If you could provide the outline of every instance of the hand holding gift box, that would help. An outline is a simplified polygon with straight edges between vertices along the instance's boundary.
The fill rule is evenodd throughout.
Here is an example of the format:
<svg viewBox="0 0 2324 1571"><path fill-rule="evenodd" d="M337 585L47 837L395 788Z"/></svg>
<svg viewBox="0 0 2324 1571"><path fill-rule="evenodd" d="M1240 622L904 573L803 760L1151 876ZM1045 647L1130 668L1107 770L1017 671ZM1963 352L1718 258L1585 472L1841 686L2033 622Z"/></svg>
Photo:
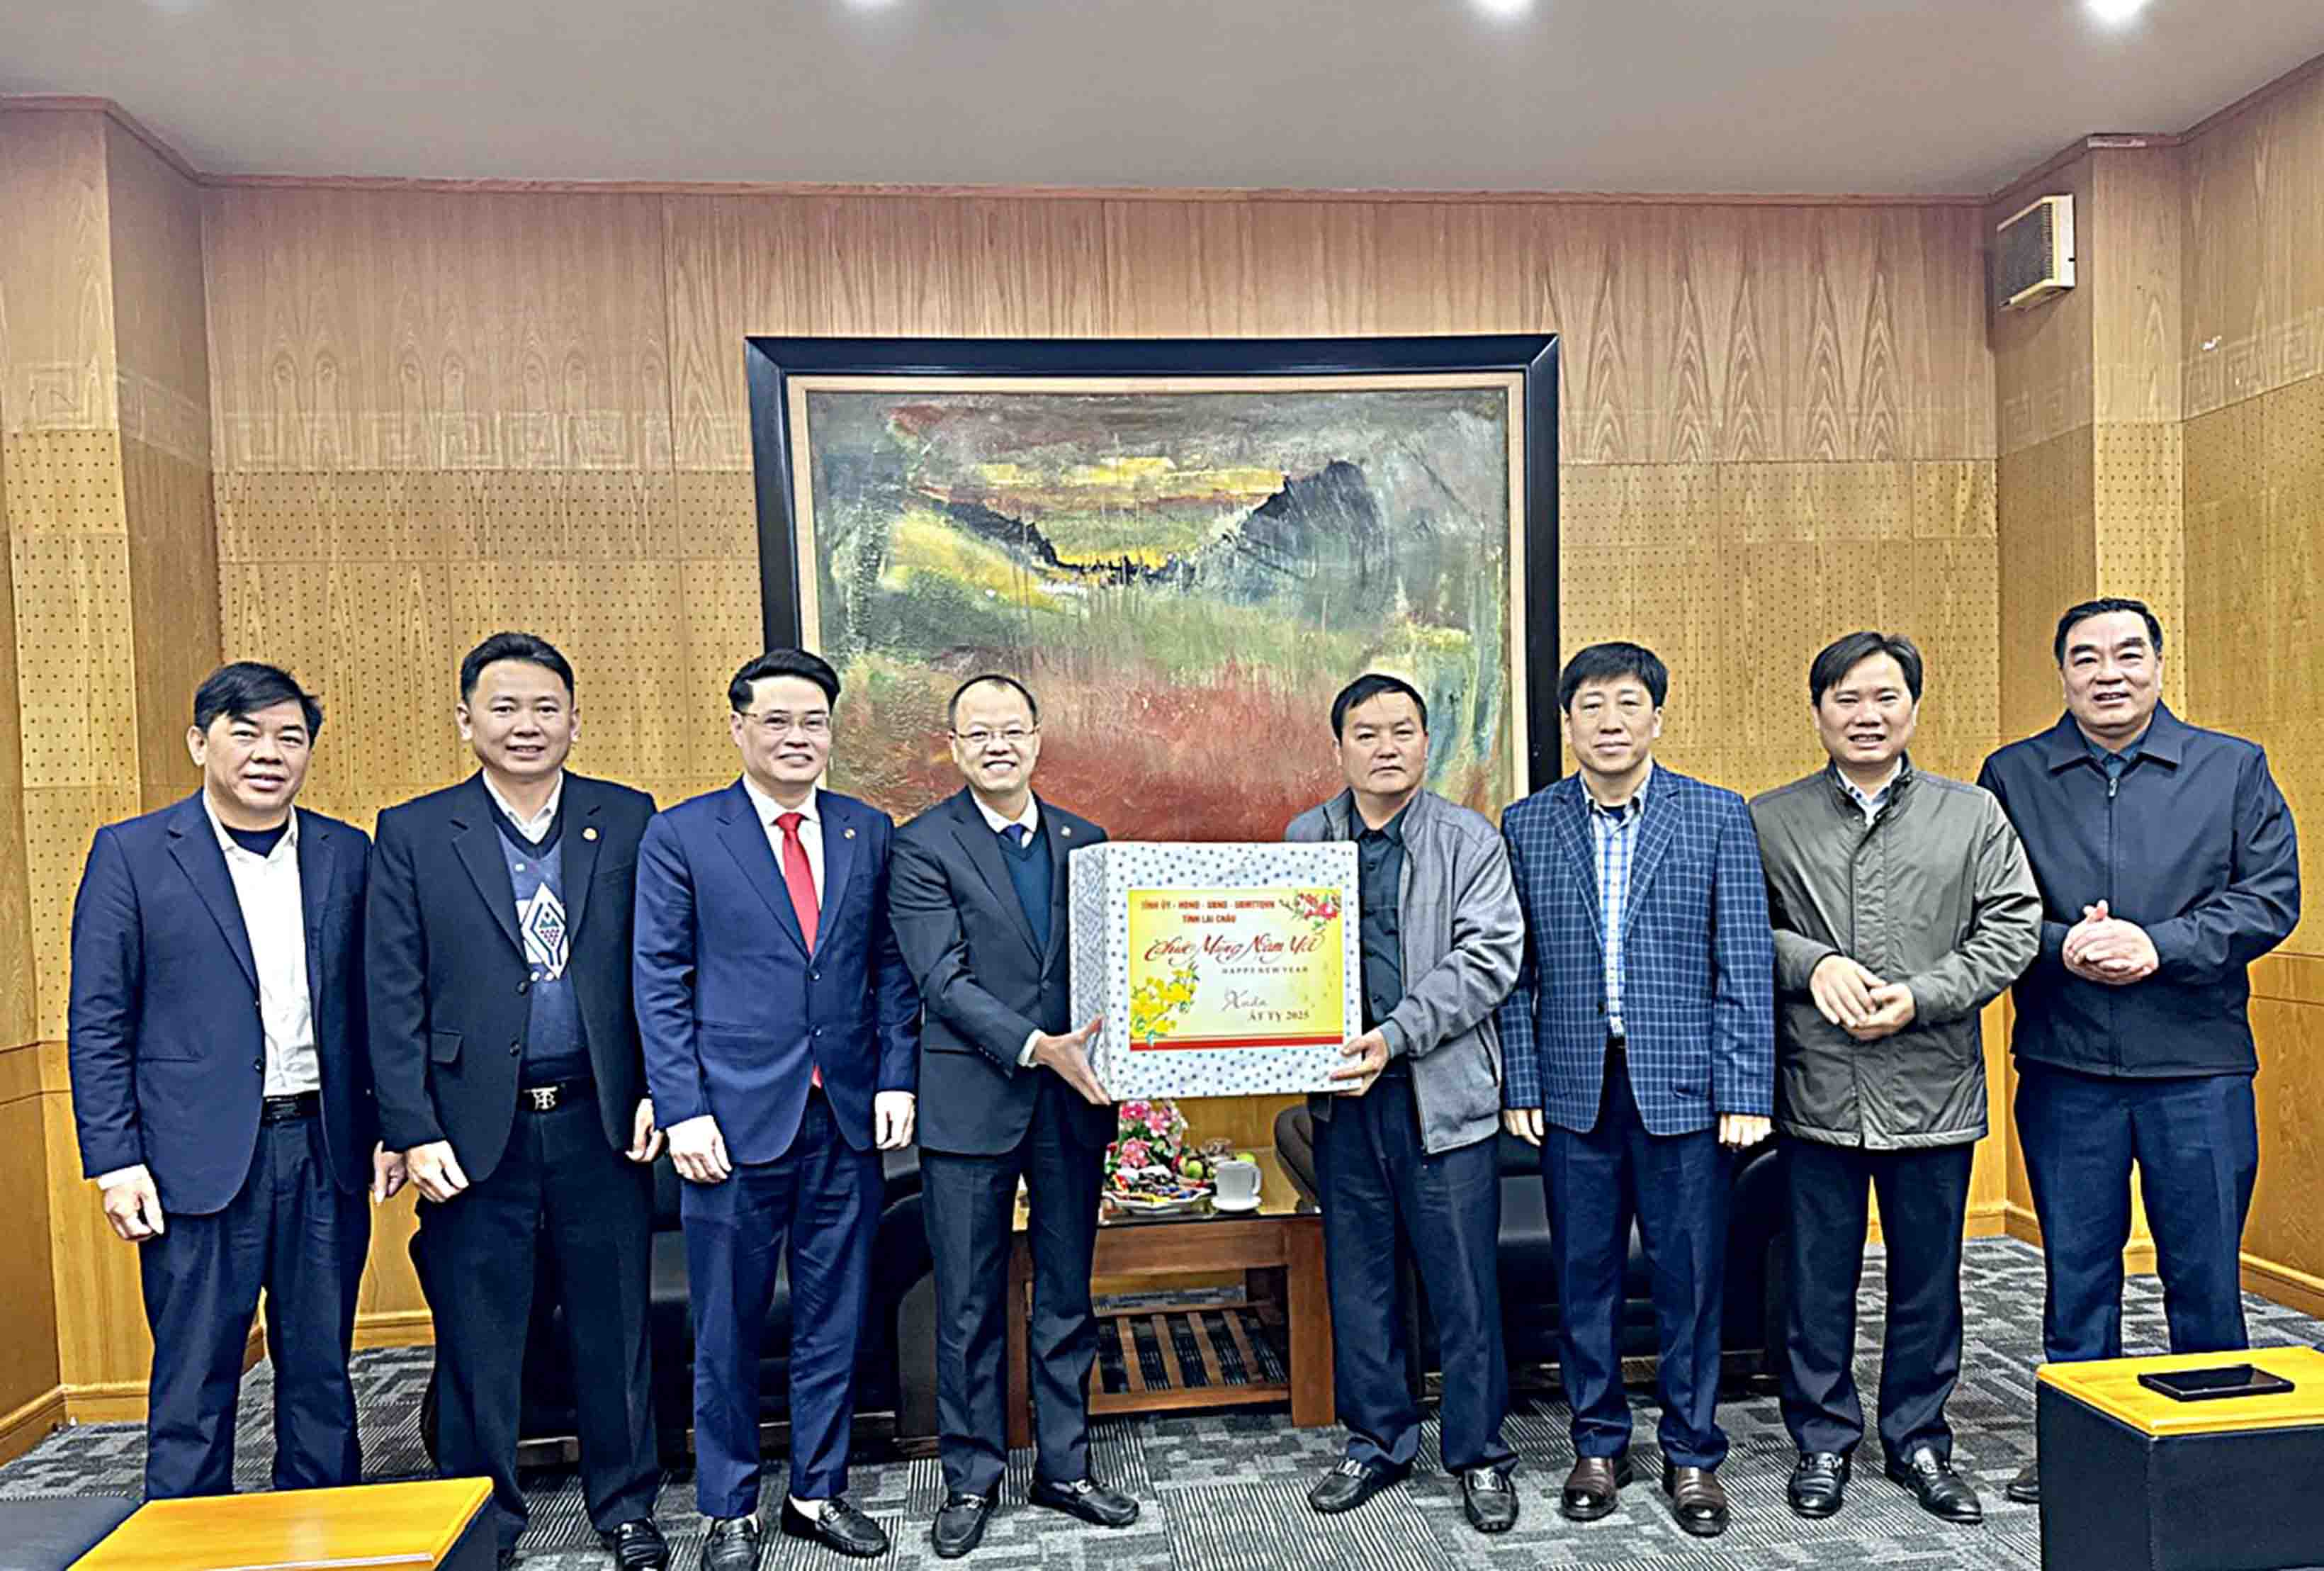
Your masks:
<svg viewBox="0 0 2324 1571"><path fill-rule="evenodd" d="M1090 1038L1092 1072L1114 1097L1136 1100L1314 1092L1338 1089L1331 1077L1360 1014L1358 948L1346 913L1353 909L1358 868L1354 848L1345 844L1195 844L1111 842L1073 852L1071 960L1075 1018L1122 1022Z"/></svg>

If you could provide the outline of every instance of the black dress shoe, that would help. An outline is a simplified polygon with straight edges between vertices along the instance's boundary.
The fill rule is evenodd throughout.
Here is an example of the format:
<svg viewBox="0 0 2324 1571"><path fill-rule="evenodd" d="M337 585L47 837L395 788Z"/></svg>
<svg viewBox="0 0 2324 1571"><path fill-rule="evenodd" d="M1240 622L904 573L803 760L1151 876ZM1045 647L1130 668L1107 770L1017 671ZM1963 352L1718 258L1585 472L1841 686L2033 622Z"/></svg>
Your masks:
<svg viewBox="0 0 2324 1571"><path fill-rule="evenodd" d="M1802 1452L1790 1478L1788 1495L1791 1509L1803 1518L1826 1519L1840 1511L1844 1503L1845 1489L1852 1472L1850 1458L1846 1454Z"/></svg>
<svg viewBox="0 0 2324 1571"><path fill-rule="evenodd" d="M2039 1504L2040 1490L2038 1469L2038 1458L2028 1462L2006 1487L2005 1493L2010 1501L2023 1504Z"/></svg>
<svg viewBox="0 0 2324 1571"><path fill-rule="evenodd" d="M666 1539L650 1520L642 1518L622 1523L600 1533L601 1541L612 1554L616 1571L666 1571L671 1558Z"/></svg>
<svg viewBox="0 0 2324 1571"><path fill-rule="evenodd" d="M1665 1462L1662 1488L1672 1499L1674 1515L1681 1529L1693 1537L1709 1538L1722 1535L1729 1524L1729 1507L1727 1495L1713 1468L1675 1465Z"/></svg>
<svg viewBox="0 0 2324 1571"><path fill-rule="evenodd" d="M1321 1513L1334 1514L1356 1509L1382 1490L1406 1479L1412 1470L1409 1463L1399 1465L1370 1464L1345 1457L1311 1488L1307 1497L1312 1508Z"/></svg>
<svg viewBox="0 0 2324 1571"><path fill-rule="evenodd" d="M735 1519L712 1519L706 1539L702 1564L706 1571L755 1571L761 1557L761 1527L756 1515Z"/></svg>
<svg viewBox="0 0 2324 1571"><path fill-rule="evenodd" d="M950 1492L932 1522L931 1538L936 1554L944 1559L965 1557L979 1545L995 1505L991 1497L982 1494Z"/></svg>
<svg viewBox="0 0 2324 1571"><path fill-rule="evenodd" d="M1462 1474L1462 1490L1464 1511L1471 1526L1480 1533L1496 1534L1508 1531L1515 1525L1518 1515L1518 1499L1507 1472L1499 1468L1480 1465L1468 1470Z"/></svg>
<svg viewBox="0 0 2324 1571"><path fill-rule="evenodd" d="M498 1549L496 1562L498 1571L508 1571L518 1563L518 1551L513 1548Z"/></svg>
<svg viewBox="0 0 2324 1571"><path fill-rule="evenodd" d="M825 1501L818 1515L811 1518L798 1509L786 1495L779 1514L779 1530L786 1535L818 1543L849 1557L872 1558L886 1554L890 1547L889 1537L880 1525L841 1495Z"/></svg>
<svg viewBox="0 0 2324 1571"><path fill-rule="evenodd" d="M1097 1526L1111 1529L1123 1529L1137 1521L1141 1508L1133 1497L1104 1487L1087 1477L1064 1483L1055 1483L1036 1477L1028 1486L1028 1503L1064 1512Z"/></svg>
<svg viewBox="0 0 2324 1571"><path fill-rule="evenodd" d="M1924 1511L1944 1520L1964 1525L1982 1522L1982 1506L1973 1487L1954 1471L1948 1458L1940 1456L1932 1446L1924 1445L1911 1449L1901 1464L1891 1459L1886 1467L1887 1477L1911 1489Z"/></svg>
<svg viewBox="0 0 2324 1571"><path fill-rule="evenodd" d="M1637 1474L1628 1451L1612 1457L1578 1456L1561 1490L1560 1505L1562 1513L1571 1520L1585 1522L1601 1520L1617 1509L1618 1490L1635 1482Z"/></svg>

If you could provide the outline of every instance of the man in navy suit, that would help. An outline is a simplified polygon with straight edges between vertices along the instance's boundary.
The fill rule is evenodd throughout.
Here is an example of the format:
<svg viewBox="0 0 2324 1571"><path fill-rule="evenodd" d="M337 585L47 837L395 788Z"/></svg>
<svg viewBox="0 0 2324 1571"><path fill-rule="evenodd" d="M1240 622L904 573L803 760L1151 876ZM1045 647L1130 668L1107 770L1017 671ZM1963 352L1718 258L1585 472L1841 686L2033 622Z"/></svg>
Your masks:
<svg viewBox="0 0 2324 1571"><path fill-rule="evenodd" d="M1028 1190L1033 1287L1028 1331L1037 1454L1028 1502L1108 1528L1127 1528L1139 1514L1136 1500L1094 1482L1088 1469L1086 1384L1098 1348L1090 1287L1104 1151L1112 1140L1117 1114L1085 1051L1102 1020L1069 1030L1068 879L1070 853L1106 838L1097 826L1034 797L1029 781L1040 750L1038 707L1029 690L1011 677L987 673L963 683L948 707L953 757L966 786L898 831L890 903L898 938L925 1003L920 1064L923 1198L936 1288L939 1444L947 1493L930 1530L939 1557L962 1557L981 1542L1003 1477L1005 1456L1003 1326L1013 1207L1020 1176Z"/></svg>
<svg viewBox="0 0 2324 1571"><path fill-rule="evenodd" d="M355 827L294 807L322 719L320 705L279 668L241 661L215 671L196 692L188 744L203 780L197 795L97 832L72 916L69 1059L84 1174L97 1180L115 1234L139 1245L143 1293L153 1341L144 1492L150 1499L231 1492L241 1358L263 1289L275 1383L274 1488L355 1485L362 1469L347 1358L371 1224L365 1193L383 1200L402 1187L405 1164L379 1145L364 1023L361 956L369 844Z"/></svg>
<svg viewBox="0 0 2324 1571"><path fill-rule="evenodd" d="M1509 807L1502 820L1529 933L1525 968L1499 1017L1505 1054L1507 1126L1541 1148L1560 1285L1562 1363L1577 1459L1561 1492L1563 1514L1585 1521L1609 1515L1632 1473L1618 1337L1628 1234L1635 1215L1652 1271L1659 1341L1663 1485L1683 1529L1707 1538L1726 1530L1730 1508L1716 1473L1728 1446L1716 1418L1730 1152L1769 1137L1773 1100L1773 946L1758 843L1743 799L1653 762L1669 676L1651 651L1618 642L1584 648L1563 668L1558 695L1578 772Z"/></svg>
<svg viewBox="0 0 2324 1571"><path fill-rule="evenodd" d="M481 766L469 780L383 811L365 928L372 1048L384 1138L405 1153L424 1201L411 1252L435 1322L436 1463L446 1475L491 1478L503 1565L529 1518L515 1469L524 1358L540 1252L547 1250L566 1317L588 1516L621 1571L666 1566L668 1547L650 1518L660 1479L650 1405L648 1309L652 1163L662 1144L645 1085L629 984L637 845L654 808L648 794L565 769L580 726L572 668L558 649L531 633L491 635L462 661L456 721Z"/></svg>
<svg viewBox="0 0 2324 1571"><path fill-rule="evenodd" d="M816 786L828 761L839 677L823 659L798 650L776 650L746 663L729 684L730 726L743 768L736 783L673 807L649 825L640 850L633 986L650 1086L685 1187L681 1200L695 1334L695 1419L698 1507L709 1522L704 1562L710 1571L746 1571L759 1563L759 1352L779 1267L788 1258L791 1313L789 1489L778 1517L781 1530L855 1557L876 1557L890 1548L885 1530L845 1498L854 1372L882 1195L881 1151L908 1144L914 1120L918 1003L889 919L888 871L892 820L869 805Z"/></svg>

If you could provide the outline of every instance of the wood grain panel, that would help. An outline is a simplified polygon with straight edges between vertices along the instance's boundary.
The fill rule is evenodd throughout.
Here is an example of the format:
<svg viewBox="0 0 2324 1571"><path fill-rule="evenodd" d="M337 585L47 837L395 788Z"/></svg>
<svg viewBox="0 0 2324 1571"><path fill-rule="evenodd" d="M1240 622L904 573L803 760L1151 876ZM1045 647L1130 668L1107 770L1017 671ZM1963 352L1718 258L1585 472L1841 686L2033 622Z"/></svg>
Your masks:
<svg viewBox="0 0 2324 1571"><path fill-rule="evenodd" d="M1991 325L1999 451L2004 457L2046 443L2089 424L2094 417L2093 365L2095 289L2084 283L2042 304L2015 311L1996 311ZM2039 195L2067 194L2074 198L2078 236L2090 220L2095 175L2087 152L2044 180L2037 190L2022 193L1987 212L1987 232Z"/></svg>
<svg viewBox="0 0 2324 1571"><path fill-rule="evenodd" d="M82 1178L69 1093L55 1089L41 1097L50 1204L49 1219L59 1310L57 1350L61 1380L68 1388L99 1387L98 1394L134 1395L139 1413L152 1358L152 1342L143 1310L136 1247L115 1237L104 1219L97 1190Z"/></svg>
<svg viewBox="0 0 2324 1571"><path fill-rule="evenodd" d="M2185 164L2183 334L2185 413L2200 415L2324 372L2324 206L2316 197L2324 187L2324 75L2314 75L2207 129L2181 151Z"/></svg>
<svg viewBox="0 0 2324 1571"><path fill-rule="evenodd" d="M2014 740L2052 724L2063 707L2052 643L2056 619L2063 609L2094 594L2098 567L2092 523L2095 453L2090 430L2084 425L2032 447L2005 452L1997 466L1999 716L2001 737Z"/></svg>
<svg viewBox="0 0 2324 1571"><path fill-rule="evenodd" d="M0 1321L8 1326L8 1335L0 1340L0 1414L11 1413L60 1384L56 1303L49 1221L51 1195L41 1097L36 1087L0 1101L0 1249L10 1264L0 1275ZM19 1048L7 1056L29 1058L28 1049Z"/></svg>
<svg viewBox="0 0 2324 1571"><path fill-rule="evenodd" d="M2188 670L2199 656L2180 636L2184 629L2183 429L2172 420L2167 423L2102 423L2092 427L2092 504L2098 594L2127 596L2145 601L2164 626L2163 700L2185 714Z"/></svg>
<svg viewBox="0 0 2324 1571"><path fill-rule="evenodd" d="M127 562L134 659L134 697L141 803L149 811L189 792L198 778L184 743L196 688L219 662L218 602L211 594L188 593L188 587L215 584L218 573L210 474L206 465L125 437L122 440L122 487L128 530Z"/></svg>
<svg viewBox="0 0 2324 1571"><path fill-rule="evenodd" d="M17 681L13 574L7 553L0 553L0 1053L39 1040L39 1012L25 849L19 695ZM7 464L0 461L0 529L8 522Z"/></svg>
<svg viewBox="0 0 2324 1571"><path fill-rule="evenodd" d="M208 472L210 431L201 208L199 189L122 125L106 122L106 189L121 427L126 439L139 441Z"/></svg>
<svg viewBox="0 0 2324 1571"><path fill-rule="evenodd" d="M0 232L0 433L113 430L115 426L115 353L106 197L106 122L89 112L0 109L0 210L8 219Z"/></svg>
<svg viewBox="0 0 2324 1571"><path fill-rule="evenodd" d="M666 468L669 462L668 328L659 199L647 197L540 196L458 197L380 191L209 191L206 231L215 368L215 466L220 469Z"/></svg>
<svg viewBox="0 0 2324 1571"><path fill-rule="evenodd" d="M2316 1116L2319 1095L2324 1095L2324 1006L2259 998L2252 1004L2252 1020L2263 1066L2255 1087L2259 1109L2261 1164L2244 1246L2247 1254L2291 1270L2313 1283L2324 1277L2324 1219L2314 1203L2319 1182L2324 1182L2324 1126Z"/></svg>
<svg viewBox="0 0 2324 1571"><path fill-rule="evenodd" d="M2183 168L2180 148L2095 149L2089 154L2091 175L2090 231L2076 230L2095 304L2092 324L2092 418L2097 423L2176 422L2181 418Z"/></svg>

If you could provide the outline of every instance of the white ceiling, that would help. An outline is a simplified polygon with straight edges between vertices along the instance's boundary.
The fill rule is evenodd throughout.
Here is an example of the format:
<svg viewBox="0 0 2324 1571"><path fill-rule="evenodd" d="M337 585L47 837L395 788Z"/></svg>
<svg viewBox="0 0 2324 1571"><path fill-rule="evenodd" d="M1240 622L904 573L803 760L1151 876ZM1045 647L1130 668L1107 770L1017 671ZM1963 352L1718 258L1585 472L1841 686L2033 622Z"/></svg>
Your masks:
<svg viewBox="0 0 2324 1571"><path fill-rule="evenodd" d="M2136 23L2109 30L2073 0L1540 0L1526 17L1497 22L1467 0L0 0L0 90L114 97L207 171L463 178L1770 192L1987 193L2086 132L2179 130L2324 50L2324 7L2315 0L2155 0Z"/></svg>

